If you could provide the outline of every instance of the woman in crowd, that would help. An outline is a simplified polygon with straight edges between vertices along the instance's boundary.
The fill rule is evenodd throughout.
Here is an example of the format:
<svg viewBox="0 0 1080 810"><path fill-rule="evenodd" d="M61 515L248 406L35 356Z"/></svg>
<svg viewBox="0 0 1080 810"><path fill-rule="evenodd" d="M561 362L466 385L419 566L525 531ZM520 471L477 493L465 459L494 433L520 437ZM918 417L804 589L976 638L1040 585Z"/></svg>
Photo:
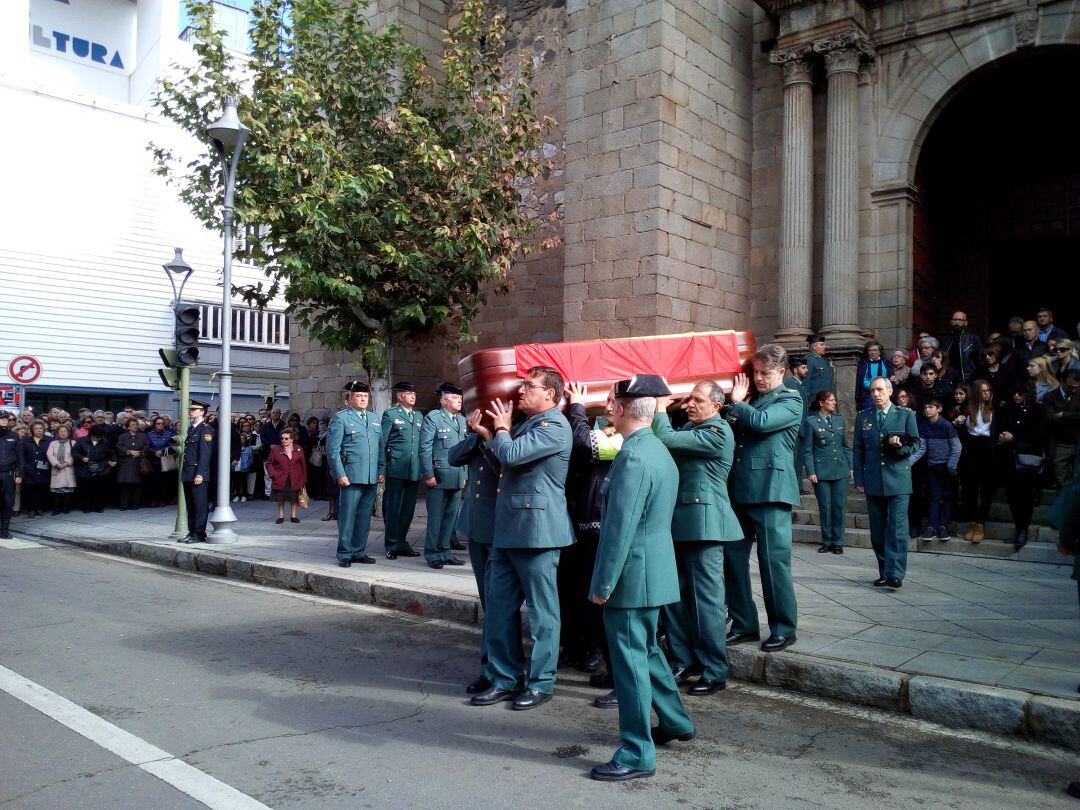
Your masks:
<svg viewBox="0 0 1080 810"><path fill-rule="evenodd" d="M920 338L916 345L918 356L911 365L911 374L918 375L923 363L929 361L933 352L939 348L939 343L937 339L928 335Z"/></svg>
<svg viewBox="0 0 1080 810"><path fill-rule="evenodd" d="M326 422L321 422L321 434L318 446L322 453L324 461L319 474L322 480L323 493L328 503L328 513L320 520L325 521L336 520L338 515L338 499L340 491L337 481L332 474L330 465L326 459L326 447L328 426Z"/></svg>
<svg viewBox="0 0 1080 810"><path fill-rule="evenodd" d="M846 501L851 473L851 453L845 433L844 419L837 411L837 400L833 391L823 390L818 392L804 426L803 457L807 477L813 486L819 509L822 542L817 552L843 554L844 527L846 512Z"/></svg>
<svg viewBox="0 0 1080 810"><path fill-rule="evenodd" d="M996 344L990 344L985 348L983 356L983 364L978 373L979 378L990 384L992 390L997 393L998 400L994 403L999 408L1005 406L1007 398L1005 393L1010 389L1015 382L1009 366L1002 361L1003 354L1000 346Z"/></svg>
<svg viewBox="0 0 1080 810"><path fill-rule="evenodd" d="M300 491L306 484L306 463L303 452L298 443L298 430L286 426L281 435L281 445L272 445L267 462L267 471L271 480L272 493L276 496L278 507L278 515L276 523L281 524L284 520L284 508L287 500L290 507L290 520L294 523L301 522L297 516L298 496Z"/></svg>
<svg viewBox="0 0 1080 810"><path fill-rule="evenodd" d="M320 428L320 422L317 416L310 416L306 422L307 440L300 439L307 459L307 479L309 483L309 494L312 500L321 498L323 489L322 484L321 468L324 455L323 450L319 449L322 435Z"/></svg>
<svg viewBox="0 0 1080 810"><path fill-rule="evenodd" d="M869 393L870 382L876 377L888 377L890 372L887 364L882 357L883 348L881 343L874 341L870 341L865 344L862 358L859 361L856 376L856 386L855 401L857 410L864 410L870 408L872 404Z"/></svg>
<svg viewBox="0 0 1080 810"><path fill-rule="evenodd" d="M902 349L895 349L890 356L892 366L892 370L889 378L893 385L894 390L899 388L908 386L911 373L911 369L908 364L908 356L906 351Z"/></svg>
<svg viewBox="0 0 1080 810"><path fill-rule="evenodd" d="M964 423L966 438L962 443L965 462L962 467L964 476L963 485L964 511L971 522L964 538L976 544L985 539L984 528L989 512L992 498L999 485L995 453L998 429L994 390L990 383L982 378L972 384L972 402L969 414Z"/></svg>
<svg viewBox="0 0 1080 810"><path fill-rule="evenodd" d="M1045 395L1059 387L1060 383L1052 371L1049 359L1045 356L1037 356L1030 359L1027 365L1028 380L1032 383L1037 404L1041 404Z"/></svg>
<svg viewBox="0 0 1080 810"><path fill-rule="evenodd" d="M1058 380L1062 379L1065 373L1070 370L1080 370L1080 360L1077 356L1077 351L1072 340L1064 339L1059 339L1054 346L1051 366L1053 374Z"/></svg>
<svg viewBox="0 0 1080 810"><path fill-rule="evenodd" d="M116 438L117 474L116 480L119 490L119 507L121 511L137 510L140 505L143 482L142 477L143 462L148 454L148 438L139 428L139 420L134 416L129 416L123 423L124 431Z"/></svg>
<svg viewBox="0 0 1080 810"><path fill-rule="evenodd" d="M72 495L76 488L76 479L74 468L72 429L69 424L61 424L56 431L55 437L47 449L47 460L50 466L50 487L54 500L52 515L69 514Z"/></svg>
<svg viewBox="0 0 1080 810"><path fill-rule="evenodd" d="M971 390L967 384L961 383L955 387L949 400L945 405L944 415L954 426L961 443L962 448L966 446L967 433L966 422L969 416L969 407L971 399ZM956 505L955 516L961 520L966 520L963 482L965 477L966 454L962 449L956 484Z"/></svg>
<svg viewBox="0 0 1080 810"><path fill-rule="evenodd" d="M955 369L951 368L948 354L940 349L935 349L931 355L930 361L938 368L938 381L950 390L954 390L956 385L961 383L961 378L959 373Z"/></svg>
<svg viewBox="0 0 1080 810"><path fill-rule="evenodd" d="M302 449L307 444L309 437L307 429L301 425L301 419L298 413L293 412L288 417L286 421L286 426L297 431L296 445Z"/></svg>
<svg viewBox="0 0 1080 810"><path fill-rule="evenodd" d="M115 455L106 438L107 426L103 424L94 424L87 435L76 441L72 454L75 461L75 469L79 490L81 507L84 513L103 511L107 495L105 490L111 469L116 466Z"/></svg>
<svg viewBox="0 0 1080 810"><path fill-rule="evenodd" d="M76 440L88 436L91 429L95 423L94 419L92 415L86 415L81 419L79 427L75 430L74 437Z"/></svg>
<svg viewBox="0 0 1080 810"><path fill-rule="evenodd" d="M150 507L163 506L170 502L176 491L175 476L162 470L162 459L168 452L171 440L175 433L171 428L167 428L165 420L158 416L153 419L151 430L146 434L148 455L151 466L151 472L147 475L145 484ZM172 490L168 490L168 482L171 478L173 486Z"/></svg>
<svg viewBox="0 0 1080 810"><path fill-rule="evenodd" d="M23 462L21 492L21 511L28 517L42 516L48 507L50 475L50 467L47 456L47 449L52 440L45 435L45 422L40 419L33 419L29 426L29 434L23 441L22 446Z"/></svg>
<svg viewBox="0 0 1080 810"><path fill-rule="evenodd" d="M233 502L246 502L253 496L256 476L255 471L261 445L258 435L254 430L253 422L242 418L239 423L239 436L231 449L232 453L232 472L231 489L233 497Z"/></svg>
<svg viewBox="0 0 1080 810"><path fill-rule="evenodd" d="M1014 386L1010 393L1010 402L1002 412L998 437L1000 473L1007 489L1009 506L1015 529L1011 541L1018 552L1028 541L1028 534L1036 500L1039 481L1044 462L1043 446L1045 427L1045 411L1035 403L1034 393L1030 387Z"/></svg>

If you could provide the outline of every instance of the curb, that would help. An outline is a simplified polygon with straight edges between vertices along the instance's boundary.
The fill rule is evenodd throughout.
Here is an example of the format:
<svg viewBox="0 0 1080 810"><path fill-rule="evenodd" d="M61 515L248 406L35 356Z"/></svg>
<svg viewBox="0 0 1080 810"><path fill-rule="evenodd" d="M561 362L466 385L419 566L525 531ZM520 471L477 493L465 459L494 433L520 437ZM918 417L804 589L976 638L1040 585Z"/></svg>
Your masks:
<svg viewBox="0 0 1080 810"><path fill-rule="evenodd" d="M948 726L1022 737L1080 752L1080 702L1023 691L920 675L789 652L766 653L748 645L728 647L730 675L735 679L910 716ZM149 563L314 595L339 601L383 607L421 617L477 626L481 619L479 600L426 588L343 577L324 571L303 571L292 567L228 556L215 550L195 550L139 540L97 540L22 530L21 534L102 553L131 557Z"/></svg>

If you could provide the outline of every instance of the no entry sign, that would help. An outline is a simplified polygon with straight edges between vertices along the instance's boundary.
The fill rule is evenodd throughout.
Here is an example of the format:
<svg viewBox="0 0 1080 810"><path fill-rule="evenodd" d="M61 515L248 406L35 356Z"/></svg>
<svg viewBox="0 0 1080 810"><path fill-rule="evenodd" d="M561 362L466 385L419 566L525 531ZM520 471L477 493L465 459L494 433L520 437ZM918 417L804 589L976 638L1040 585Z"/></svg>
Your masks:
<svg viewBox="0 0 1080 810"><path fill-rule="evenodd" d="M15 382L24 385L31 384L39 378L42 372L42 367L40 361L33 357L27 355L24 355L13 358L8 365L8 375Z"/></svg>

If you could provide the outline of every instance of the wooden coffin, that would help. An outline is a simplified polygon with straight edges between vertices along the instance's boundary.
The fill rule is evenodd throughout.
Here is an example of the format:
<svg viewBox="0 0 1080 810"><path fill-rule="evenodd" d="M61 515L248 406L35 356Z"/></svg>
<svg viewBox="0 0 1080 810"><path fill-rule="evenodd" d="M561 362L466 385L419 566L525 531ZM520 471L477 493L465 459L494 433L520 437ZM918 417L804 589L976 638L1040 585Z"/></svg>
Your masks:
<svg viewBox="0 0 1080 810"><path fill-rule="evenodd" d="M465 413L477 408L485 409L495 398L515 402L519 384L528 367L546 364L558 369L566 380L586 383L589 391L587 408L603 406L611 385L636 373L650 373L663 375L676 395L687 394L698 380L711 379L720 381L725 391L730 392L735 375L743 370L756 349L755 336L749 331L722 330L710 332L543 344L530 344L481 350L462 359L458 365L460 384L464 391Z"/></svg>

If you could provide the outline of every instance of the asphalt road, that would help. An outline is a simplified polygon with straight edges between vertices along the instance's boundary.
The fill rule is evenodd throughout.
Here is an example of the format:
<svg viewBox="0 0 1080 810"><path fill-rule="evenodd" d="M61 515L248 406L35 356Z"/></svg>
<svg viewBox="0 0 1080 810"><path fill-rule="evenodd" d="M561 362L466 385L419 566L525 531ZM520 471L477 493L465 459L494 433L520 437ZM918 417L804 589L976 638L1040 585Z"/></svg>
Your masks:
<svg viewBox="0 0 1080 810"><path fill-rule="evenodd" d="M617 740L617 715L591 708L584 674L561 672L554 702L532 712L511 712L506 704L481 709L468 706L462 688L477 672L476 633L469 629L95 555L68 547L0 548L0 808L183 808L204 806L242 807L246 796L273 808L612 807L819 807L1080 808L1061 789L1080 775L1076 756L1028 743L938 728L918 721L744 685L687 704L700 732L696 740L660 749L657 777L616 786L587 779L590 766L608 760Z"/></svg>

